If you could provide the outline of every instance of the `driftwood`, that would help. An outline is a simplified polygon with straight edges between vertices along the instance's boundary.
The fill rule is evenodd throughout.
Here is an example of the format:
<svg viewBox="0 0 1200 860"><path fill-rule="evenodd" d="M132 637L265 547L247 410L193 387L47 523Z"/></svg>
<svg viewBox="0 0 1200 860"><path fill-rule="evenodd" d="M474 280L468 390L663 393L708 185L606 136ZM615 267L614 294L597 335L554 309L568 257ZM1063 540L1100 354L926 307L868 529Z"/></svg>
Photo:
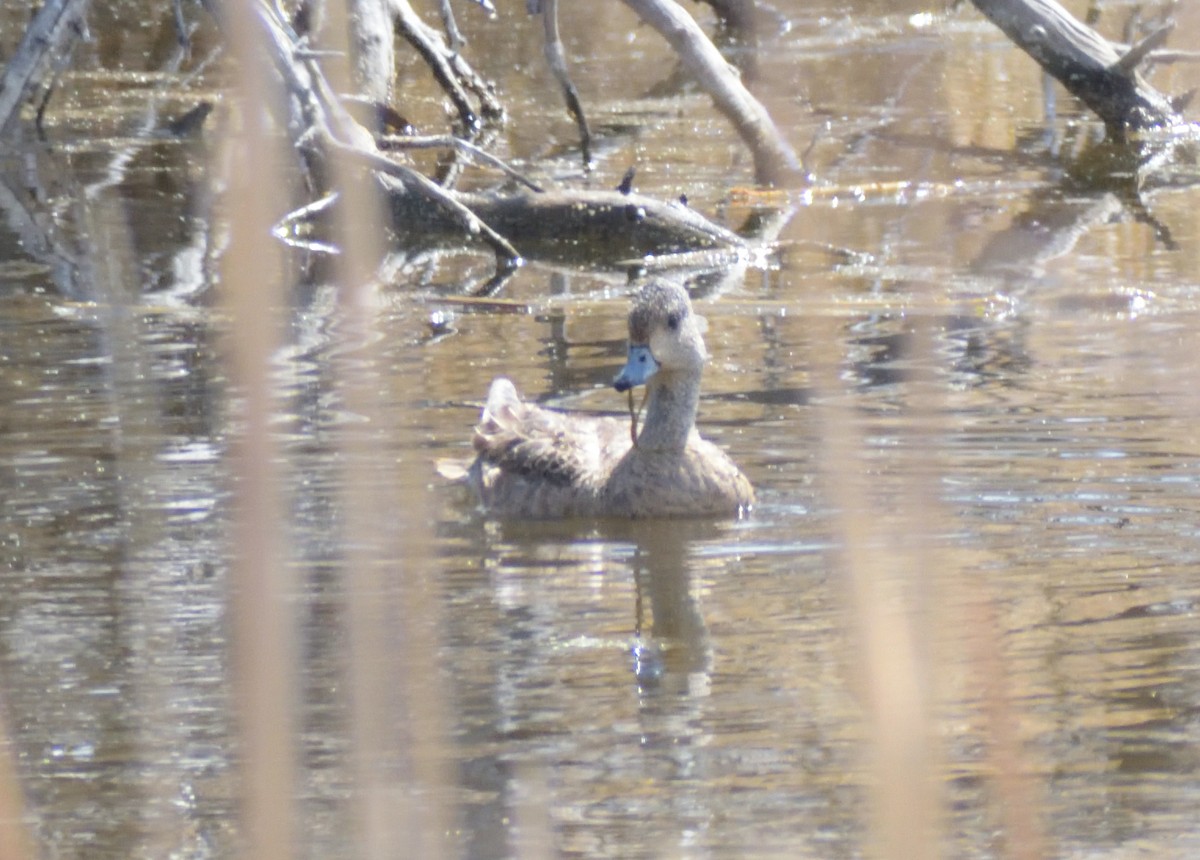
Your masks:
<svg viewBox="0 0 1200 860"><path fill-rule="evenodd" d="M257 2L255 18L262 26L262 40L290 96L287 106L298 114L283 119L301 151L314 166L311 171L318 174L329 153L334 151L392 179L386 186L397 194L413 197L458 223L469 234L478 236L493 248L503 268L518 264L519 256L513 247L447 192L415 170L385 157L377 148L369 132L356 122L336 98L315 60L302 50L295 33L264 2Z"/></svg>
<svg viewBox="0 0 1200 860"><path fill-rule="evenodd" d="M1138 72L1138 67L1152 51L1163 43L1170 31L1169 27L1160 28L1142 41L1123 52L1093 29L1080 22L1054 0L972 0L975 6L1016 44L1101 118L1111 136L1122 141L1129 131L1180 127L1185 124L1171 100L1148 84Z"/></svg>
<svg viewBox="0 0 1200 860"><path fill-rule="evenodd" d="M527 191L453 194L453 199L510 241L522 258L569 270L584 267L594 272L665 271L695 275L706 272L731 273L752 259L752 245L735 233L714 223L681 202L664 202L635 192L571 190L538 192ZM380 183L389 207L389 226L402 253L414 259L435 259L450 251L457 253L473 242L459 219L426 204L386 178ZM291 213L276 229L277 236L296 246L330 250L330 226L337 222L338 198L328 198Z"/></svg>
<svg viewBox="0 0 1200 860"><path fill-rule="evenodd" d="M442 191L513 245L523 259L612 270L631 267L698 268L722 261L727 265L748 255L748 243L735 233L712 222L682 202L666 202L634 192L584 190L457 193ZM385 176L379 184L389 207L390 227L402 247L415 251L460 245L473 237L462 220L444 207L435 207ZM327 224L336 221L332 208L338 202L329 199L294 212L277 229L281 237L314 247L326 247Z"/></svg>

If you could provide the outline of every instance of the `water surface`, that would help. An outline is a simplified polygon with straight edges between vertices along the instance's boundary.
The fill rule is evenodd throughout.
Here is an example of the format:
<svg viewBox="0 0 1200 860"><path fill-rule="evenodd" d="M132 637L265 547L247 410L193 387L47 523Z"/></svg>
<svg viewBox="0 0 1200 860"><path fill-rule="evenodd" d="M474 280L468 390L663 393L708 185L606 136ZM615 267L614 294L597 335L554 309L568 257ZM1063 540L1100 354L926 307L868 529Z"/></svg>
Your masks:
<svg viewBox="0 0 1200 860"><path fill-rule="evenodd" d="M1079 180L1076 157L1094 144L1096 125L1060 92L1056 116L1044 117L1037 70L969 9L863 3L776 5L745 75L808 161L815 180L770 214L777 244L755 264L695 286L713 357L701 406L702 431L728 449L758 487L761 505L742 523L518 524L487 521L434 473L437 460L469 457L469 431L489 379L505 373L529 396L551 404L619 414L626 404L608 385L625 349L623 275L530 264L505 285L498 306L450 302L487 258L413 261L382 294L369 360L344 350L331 291L299 251L278 372L289 556L299 624L299 842L306 857L348 856L354 827L347 595L375 580L347 569L344 437L361 419L340 399L339 373L366 372L377 399L373 480L385 491L403 474L425 489L388 513L425 536L437 639L417 661L444 707L442 780L421 797L447 817L445 853L463 857L859 857L869 850L877 736L865 606L853 583L869 567L880 595L902 594L928 708L928 753L946 857L995 857L1038 833L1012 833L1004 777L1014 774L1050 857L1187 857L1200 850L1199 661L1200 400L1194 383L1200 250L1193 168L1136 198ZM65 83L35 165L43 196L5 207L37 216L0 230L0 673L4 719L35 835L49 857L226 857L237 852L239 793L228 645L230 465L236 398L223 366L215 268L225 241L213 210L214 140L158 139L145 132L219 90L219 72L201 66L211 31L165 76L172 88L147 100L172 52L166 24L87 47ZM610 188L635 164L639 191L689 203L735 229L757 211L749 156L705 99L673 77L654 35L614 8L562 10L577 83L600 135L598 166L587 179L577 168L573 128L541 63L537 26L509 11L496 23L462 11L477 61L512 105L497 151L533 172ZM402 85L412 121L436 127L443 110L419 67ZM409 602L403 545L381 559L383 605ZM1196 84L1194 70L1168 66L1154 80L1171 93ZM1101 22L1115 35L1124 6L1106 3ZM398 707L390 731L421 739ZM1195 13L1183 9L1178 33L1200 32ZM20 189L23 165L8 165L5 187ZM22 24L4 17L4 45Z"/></svg>

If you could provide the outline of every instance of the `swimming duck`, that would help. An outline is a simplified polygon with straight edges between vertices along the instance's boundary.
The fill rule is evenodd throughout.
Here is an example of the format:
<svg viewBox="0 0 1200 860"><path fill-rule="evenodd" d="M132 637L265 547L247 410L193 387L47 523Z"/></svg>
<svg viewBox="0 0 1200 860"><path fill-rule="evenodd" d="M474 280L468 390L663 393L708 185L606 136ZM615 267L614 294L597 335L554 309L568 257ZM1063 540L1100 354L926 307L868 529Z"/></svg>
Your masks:
<svg viewBox="0 0 1200 860"><path fill-rule="evenodd" d="M608 417L593 417L550 410L522 400L510 380L498 377L492 384L473 441L477 456L466 477L486 510L499 517L549 519L579 517L657 518L665 517L741 516L754 504L754 491L748 479L721 448L701 438L695 426L702 370L708 358L702 335L705 320L694 313L685 289L667 282L652 282L636 294L629 316L628 360L612 384L621 393L643 384L647 389L646 417L639 431L636 422Z"/></svg>

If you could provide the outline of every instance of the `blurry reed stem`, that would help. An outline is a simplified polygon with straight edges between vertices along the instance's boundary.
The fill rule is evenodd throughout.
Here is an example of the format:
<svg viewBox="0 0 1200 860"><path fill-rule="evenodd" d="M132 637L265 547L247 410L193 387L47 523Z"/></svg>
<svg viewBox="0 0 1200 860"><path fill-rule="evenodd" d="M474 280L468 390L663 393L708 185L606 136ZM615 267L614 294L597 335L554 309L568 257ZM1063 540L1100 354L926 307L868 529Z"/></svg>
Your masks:
<svg viewBox="0 0 1200 860"><path fill-rule="evenodd" d="M1009 692L1007 668L1001 654L1001 634L993 603L985 587L945 542L958 530L939 493L948 410L936 367L937 358L930 319L917 315L912 340L911 377L905 381L906 412L887 466L904 482L895 502L872 499L866 478L870 471L861 420L846 392L836 392L837 368L832 362L821 369L822 388L833 393L824 413L825 467L844 545L842 554L857 645L855 656L866 700L874 786L871 820L875 856L906 859L939 857L944 825L940 799L941 767L934 722L933 704L936 681L952 673L934 661L951 659L965 667L968 685L976 685L982 702L984 740L992 776L994 805L1005 838L1004 856L1026 860L1045 856L1044 840L1035 807L1037 790L1021 750L1017 715ZM818 355L837 356L838 343L830 333L816 336ZM935 637L933 631L952 631Z"/></svg>
<svg viewBox="0 0 1200 860"><path fill-rule="evenodd" d="M24 819L24 798L14 760L16 748L11 742L6 725L0 721L0 859L9 860L32 860L37 854Z"/></svg>
<svg viewBox="0 0 1200 860"><path fill-rule="evenodd" d="M258 37L261 29L251 2L225 4L229 22L227 32L240 69L234 85L239 124L226 151L230 161L229 206L230 246L223 260L222 297L230 319L228 350L231 391L242 407L231 455L234 480L233 561L230 573L233 678L238 721L242 787L242 820L244 856L258 860L282 860L294 854L296 660L295 621L290 605L294 590L283 555L283 518L277 450L270 427L275 404L271 362L279 340L279 315L282 309L282 264L279 247L270 234L270 226L285 210L279 191L284 185L279 138L270 126L267 106L280 97Z"/></svg>
<svg viewBox="0 0 1200 860"><path fill-rule="evenodd" d="M1000 628L993 600L976 598L972 601L963 628L968 638L968 658L971 663L971 676L977 679L988 741L987 749L995 782L995 790L1005 842L1004 856L1018 860L1037 860L1050 856L1046 851L1046 842L1037 812L1040 786L1032 777L1020 740L1018 721L1010 691L1009 676L1000 648Z"/></svg>
<svg viewBox="0 0 1200 860"><path fill-rule="evenodd" d="M931 660L949 661L953 657L965 664L967 683L976 686L981 703L985 744L993 782L994 809L1004 835L1003 856L1019 860L1035 860L1045 856L1045 841L1035 807L1039 787L1032 778L1020 741L1019 718L1011 695L1008 668L1002 654L1002 631L988 582L967 565L972 553L954 553L945 537L958 531L953 513L943 504L938 489L945 466L939 459L947 437L947 416L952 415L941 376L934 371L938 357L931 318L921 315L915 325L913 344L917 366L930 370L911 379L909 438L900 448L907 461L907 474L914 476L907 505L915 514L907 532L917 538L918 569L925 571L920 584L926 605L924 629L950 632L926 644ZM929 682L951 675L950 666L928 666Z"/></svg>
<svg viewBox="0 0 1200 860"><path fill-rule="evenodd" d="M344 584L347 601L354 790L352 808L356 855L363 858L418 857L447 857L443 839L450 825L444 807L441 731L445 721L436 671L438 604L427 579L430 568L425 463L417 458L421 446L413 412L388 410L380 395L391 391L405 404L416 402L420 380L388 370L385 332L380 324L378 271L384 256L386 231L382 201L373 177L359 164L339 152L331 163L342 204L337 210L338 280L340 307L338 384L342 408L359 419L343 425L341 495L345 524ZM378 87L361 52L381 39L390 44L386 7L377 0L330 0L326 48L355 59L351 65L325 64L335 92L353 92ZM349 80L348 67L358 71L357 80Z"/></svg>
<svg viewBox="0 0 1200 860"><path fill-rule="evenodd" d="M882 517L873 507L866 483L865 439L849 393L839 390L837 332L824 329L814 333L815 354L827 360L818 370L818 385L829 397L822 414L825 482L836 510L842 545L841 562L846 581L854 635L852 657L864 692L871 757L871 851L875 856L911 860L938 857L940 813L934 782L931 711L923 656L928 653L910 600L919 587L913 538L920 540L922 523L903 522L913 530L902 533L898 511ZM912 510L924 515L917 502Z"/></svg>
<svg viewBox="0 0 1200 860"><path fill-rule="evenodd" d="M164 512L152 497L153 470L159 451L156 429L165 407L158 399L159 388L146 382L155 378L140 303L139 267L134 254L126 207L113 189L95 185L76 203L86 251L80 270L98 299L107 353L112 357L107 370L107 395L117 418L110 438L126 521L121 574L115 583L121 605L131 622L127 637L130 659L140 670L128 693L137 713L158 716L170 713L173 691L151 667L163 640L151 643L147 631L173 629L159 601L154 600L143 573L157 561L153 548L162 541L166 526ZM173 763L159 758L148 724L131 737L131 758L157 763L141 770L136 789L145 814L136 824L146 856L166 856L174 846L186 813L170 800L182 776Z"/></svg>

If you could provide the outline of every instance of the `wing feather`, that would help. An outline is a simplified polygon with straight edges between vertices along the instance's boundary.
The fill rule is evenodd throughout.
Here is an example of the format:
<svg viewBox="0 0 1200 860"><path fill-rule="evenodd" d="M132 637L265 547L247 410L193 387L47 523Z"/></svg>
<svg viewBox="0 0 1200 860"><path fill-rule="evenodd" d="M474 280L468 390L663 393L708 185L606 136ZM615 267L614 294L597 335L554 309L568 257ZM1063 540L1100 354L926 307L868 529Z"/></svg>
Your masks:
<svg viewBox="0 0 1200 860"><path fill-rule="evenodd" d="M606 465L610 459L619 458L628 448L628 429L616 419L565 414L522 401L511 381L501 378L493 382L479 423L475 429L473 443L478 456L474 469L476 486L485 505L495 502L518 508L567 507L579 510L598 497L608 471ZM621 447L622 432L626 441Z"/></svg>

